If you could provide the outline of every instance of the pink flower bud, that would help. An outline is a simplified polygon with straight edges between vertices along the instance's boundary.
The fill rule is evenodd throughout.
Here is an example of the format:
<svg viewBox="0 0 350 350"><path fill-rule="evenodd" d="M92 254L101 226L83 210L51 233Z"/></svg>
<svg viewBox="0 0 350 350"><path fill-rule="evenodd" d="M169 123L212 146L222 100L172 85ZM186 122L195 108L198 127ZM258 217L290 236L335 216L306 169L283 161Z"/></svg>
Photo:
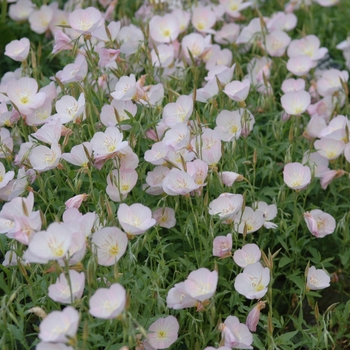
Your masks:
<svg viewBox="0 0 350 350"><path fill-rule="evenodd" d="M246 324L251 332L255 332L256 330L257 325L259 321L260 315L260 310L265 308L265 301L259 301L253 308L249 313L246 320Z"/></svg>

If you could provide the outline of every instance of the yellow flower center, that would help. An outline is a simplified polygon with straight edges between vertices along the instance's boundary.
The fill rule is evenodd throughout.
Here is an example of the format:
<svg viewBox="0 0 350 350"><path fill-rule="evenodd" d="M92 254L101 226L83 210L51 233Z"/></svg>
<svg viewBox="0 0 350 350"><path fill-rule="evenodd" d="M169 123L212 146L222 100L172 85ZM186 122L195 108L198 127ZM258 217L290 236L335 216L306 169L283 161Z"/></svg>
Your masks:
<svg viewBox="0 0 350 350"><path fill-rule="evenodd" d="M119 248L117 244L114 244L116 245L110 247L109 251L110 255L115 256L118 254L119 250Z"/></svg>

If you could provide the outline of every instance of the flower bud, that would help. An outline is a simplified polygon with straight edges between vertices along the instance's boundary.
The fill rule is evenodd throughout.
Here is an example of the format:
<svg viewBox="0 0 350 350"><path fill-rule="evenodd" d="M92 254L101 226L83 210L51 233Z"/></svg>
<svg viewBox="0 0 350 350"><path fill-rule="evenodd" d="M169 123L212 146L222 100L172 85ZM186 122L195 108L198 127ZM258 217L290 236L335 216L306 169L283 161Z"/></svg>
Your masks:
<svg viewBox="0 0 350 350"><path fill-rule="evenodd" d="M259 321L260 315L260 310L264 308L265 308L266 301L259 301L249 313L246 320L246 324L251 332L255 332L256 330L257 325Z"/></svg>

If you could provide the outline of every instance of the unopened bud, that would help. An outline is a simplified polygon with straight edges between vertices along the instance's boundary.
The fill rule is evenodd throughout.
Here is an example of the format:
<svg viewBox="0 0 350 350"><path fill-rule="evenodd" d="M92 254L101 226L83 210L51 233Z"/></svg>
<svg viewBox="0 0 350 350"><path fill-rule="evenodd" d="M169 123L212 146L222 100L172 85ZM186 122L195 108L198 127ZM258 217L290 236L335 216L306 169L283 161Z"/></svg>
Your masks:
<svg viewBox="0 0 350 350"><path fill-rule="evenodd" d="M33 313L37 316L43 319L47 316L46 312L41 308L39 307L34 307L30 309L29 308L28 312Z"/></svg>
<svg viewBox="0 0 350 350"><path fill-rule="evenodd" d="M264 301L259 301L253 308L249 313L246 320L246 324L249 329L251 332L255 332L256 330L256 328L260 318L260 310L261 310L266 307L265 306L266 302Z"/></svg>

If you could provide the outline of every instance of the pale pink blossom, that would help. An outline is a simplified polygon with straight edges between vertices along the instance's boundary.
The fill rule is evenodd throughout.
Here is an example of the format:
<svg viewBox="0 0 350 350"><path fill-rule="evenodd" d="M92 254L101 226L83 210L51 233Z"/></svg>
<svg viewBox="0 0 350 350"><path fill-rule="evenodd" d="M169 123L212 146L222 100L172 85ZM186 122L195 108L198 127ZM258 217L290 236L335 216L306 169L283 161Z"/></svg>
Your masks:
<svg viewBox="0 0 350 350"><path fill-rule="evenodd" d="M85 97L82 92L79 97L78 102L74 97L67 95L64 96L59 100L55 103L57 114L52 117L54 118L60 118L62 124L65 124L69 122L74 121L84 113L85 107Z"/></svg>
<svg viewBox="0 0 350 350"><path fill-rule="evenodd" d="M32 165L33 169L39 172L43 172L52 169L56 168L59 162L61 156L61 152L60 148L58 144L53 143L50 148L41 145L34 148L31 153L29 157L30 164Z"/></svg>
<svg viewBox="0 0 350 350"><path fill-rule="evenodd" d="M260 229L263 225L265 220L264 217L264 212L260 210L259 209L254 211L251 207L246 206L244 209L243 214L236 217L235 220L238 225L238 232L242 234L245 233L247 234L255 232Z"/></svg>
<svg viewBox="0 0 350 350"><path fill-rule="evenodd" d="M288 92L284 95L281 98L281 102L282 106L286 112L287 113L291 115L299 115L305 112L308 106L310 105L311 101L311 97L309 93L303 90L299 90L301 91L293 92Z"/></svg>
<svg viewBox="0 0 350 350"><path fill-rule="evenodd" d="M189 53L190 51L193 58L194 60L199 59L202 54L209 48L210 44L210 36L203 38L200 34L196 33L192 33L183 37L181 44L182 48L182 51L185 58L188 63L191 63L191 58Z"/></svg>
<svg viewBox="0 0 350 350"><path fill-rule="evenodd" d="M41 342L37 344L35 349L38 350L74 350L73 347L65 345L66 344L60 343Z"/></svg>
<svg viewBox="0 0 350 350"><path fill-rule="evenodd" d="M323 58L327 54L328 50L327 48L320 48L320 42L319 38L315 35L308 35L301 39L296 39L291 42L288 48L287 54L291 58L303 55L310 56L311 60L316 61Z"/></svg>
<svg viewBox="0 0 350 350"><path fill-rule="evenodd" d="M230 111L226 110L222 110L219 114L216 119L216 126L214 130L218 133L219 136L222 141L227 142L231 141L240 137L242 130L242 116L240 110Z"/></svg>
<svg viewBox="0 0 350 350"><path fill-rule="evenodd" d="M153 170L148 172L146 178L146 183L148 183L144 186L149 186L146 190L147 193L151 195L158 195L164 193L162 183L163 185L163 180L170 171L171 170L167 167L163 166L156 166Z"/></svg>
<svg viewBox="0 0 350 350"><path fill-rule="evenodd" d="M101 110L100 119L102 123L106 126L115 126L120 125L122 130L125 130L130 127L121 123L126 121L130 119L129 115L127 113L132 114L130 115L135 116L137 112L137 106L131 101L113 100L110 105L104 105Z"/></svg>
<svg viewBox="0 0 350 350"><path fill-rule="evenodd" d="M215 31L211 28L215 25L216 21L216 16L214 12L209 8L211 7L196 7L193 9L192 16L192 24L195 29L200 32L205 33L215 33Z"/></svg>
<svg viewBox="0 0 350 350"><path fill-rule="evenodd" d="M197 90L196 91L196 101L202 102L206 102L205 103L210 99L219 93L219 90L218 85L216 80L211 80L213 81L209 81L204 87Z"/></svg>
<svg viewBox="0 0 350 350"><path fill-rule="evenodd" d="M237 292L243 295L249 299L260 299L267 293L268 289L268 285L270 281L270 272L269 268L262 266L260 262L255 262L257 263L251 264L244 268L243 272L238 275L235 280L234 286Z"/></svg>
<svg viewBox="0 0 350 350"><path fill-rule="evenodd" d="M303 165L307 164L310 168L314 174L314 176L318 178L321 177L326 172L330 170L328 167L329 163L329 161L318 153L318 152L311 153L307 151L304 155L302 161Z"/></svg>
<svg viewBox="0 0 350 350"><path fill-rule="evenodd" d="M157 221L157 223L160 227L171 228L175 226L176 222L174 209L167 207L163 207L165 208L160 208L156 210L152 213L152 217Z"/></svg>
<svg viewBox="0 0 350 350"><path fill-rule="evenodd" d="M97 38L102 41L107 42L111 41L111 42L115 41L119 33L119 32L121 25L120 21L116 22L115 21L111 21L107 26L105 25L101 25L99 26L93 31L92 36Z"/></svg>
<svg viewBox="0 0 350 350"><path fill-rule="evenodd" d="M89 163L89 157L91 160L92 156L92 147L90 142L83 142L83 143L72 147L70 153L62 153L61 158L65 160L71 164L82 167L87 167Z"/></svg>
<svg viewBox="0 0 350 350"><path fill-rule="evenodd" d="M307 186L311 181L311 172L309 167L308 166L304 166L300 163L296 162L292 163L289 163L285 165L283 173L284 181L286 185L292 189L297 190L301 190L307 187Z"/></svg>
<svg viewBox="0 0 350 350"><path fill-rule="evenodd" d="M46 94L41 92L37 92L38 88L38 85L34 78L23 77L16 81L12 81L8 86L7 89L7 94L12 103L16 105L20 113L24 114L28 114L32 112L36 108L40 107L44 103L46 98Z"/></svg>
<svg viewBox="0 0 350 350"><path fill-rule="evenodd" d="M42 259L53 260L57 260L65 256L69 249L72 241L72 235L70 231L66 229L68 225L59 223L53 223L48 227L47 231L41 231L34 234L29 244L29 248L30 252Z"/></svg>
<svg viewBox="0 0 350 350"><path fill-rule="evenodd" d="M310 212L305 212L303 215L308 228L311 233L318 238L322 238L326 236L333 233L336 227L336 222L333 216L318 209L315 209Z"/></svg>
<svg viewBox="0 0 350 350"><path fill-rule="evenodd" d="M154 48L152 49L151 53L152 65L157 68L161 67L165 68L172 64L174 60L175 56L175 52L174 45L168 44L161 44Z"/></svg>
<svg viewBox="0 0 350 350"><path fill-rule="evenodd" d="M69 270L69 278L70 282L68 282L65 273L61 273L55 283L50 285L48 289L48 296L53 300L60 303L65 304L70 304L75 301L81 299L84 290L85 282L85 276L84 272L79 273L74 270Z"/></svg>
<svg viewBox="0 0 350 350"><path fill-rule="evenodd" d="M119 316L123 311L125 307L126 301L126 292L123 286L118 283L114 283L108 288L100 288L90 297L89 304L89 312L92 316L103 319L113 319Z"/></svg>
<svg viewBox="0 0 350 350"><path fill-rule="evenodd" d="M181 9L174 9L171 14L175 17L178 23L179 27L180 33L184 32L187 28L189 24L191 16L189 12Z"/></svg>
<svg viewBox="0 0 350 350"><path fill-rule="evenodd" d="M201 268L191 272L188 277L184 283L184 286L186 291L190 297L199 301L202 302L211 298L215 293L217 285L218 279L218 271L211 271L205 268Z"/></svg>
<svg viewBox="0 0 350 350"><path fill-rule="evenodd" d="M121 28L118 34L117 39L118 41L122 43L120 49L122 54L123 52L127 57L132 54L136 53L138 49L143 43L145 39L141 29L136 26L132 24L128 25L130 26L125 26Z"/></svg>
<svg viewBox="0 0 350 350"><path fill-rule="evenodd" d="M117 152L128 146L128 141L123 141L123 135L117 127L107 127L106 132L99 132L95 133L91 141L91 144L95 159L106 159L112 156Z"/></svg>
<svg viewBox="0 0 350 350"><path fill-rule="evenodd" d="M42 6L41 6L39 10L35 10L30 13L28 20L29 21L31 30L35 32L36 33L41 34L48 30L49 26L50 23L53 17L54 12L52 8L50 6L44 5Z"/></svg>
<svg viewBox="0 0 350 350"><path fill-rule="evenodd" d="M42 320L39 327L40 331L38 336L42 341L51 342L61 342L66 343L71 338L75 336L78 329L79 323L79 313L73 307L69 306L61 311L54 311L47 315L47 317Z"/></svg>
<svg viewBox="0 0 350 350"><path fill-rule="evenodd" d="M39 107L35 109L31 113L26 116L26 121L27 125L35 126L39 126L50 120L52 109L52 103L50 98L46 98L44 104Z"/></svg>
<svg viewBox="0 0 350 350"><path fill-rule="evenodd" d="M163 16L153 16L149 23L150 36L155 42L160 43L168 43L172 42L177 39L180 32L179 24L176 18L170 14L167 14Z"/></svg>
<svg viewBox="0 0 350 350"><path fill-rule="evenodd" d="M220 0L220 4L222 4L224 6L225 10L226 13L234 18L237 18L241 16L240 11L241 11L251 6L253 2L241 0Z"/></svg>
<svg viewBox="0 0 350 350"><path fill-rule="evenodd" d="M154 165L162 165L165 163L165 159L170 149L164 142L158 142L154 144L153 144L150 150L147 150L144 155L144 160Z"/></svg>
<svg viewBox="0 0 350 350"><path fill-rule="evenodd" d="M219 329L222 333L222 337L225 347L231 348L244 349L254 349L251 345L253 342L253 336L250 332L248 328L245 324L240 323L238 318L234 316L228 316L224 322L224 323L219 325Z"/></svg>
<svg viewBox="0 0 350 350"><path fill-rule="evenodd" d="M77 9L70 13L69 18L69 23L71 27L75 30L80 33L88 34L93 32L99 24L102 17L100 11L93 7L89 7L85 9Z"/></svg>
<svg viewBox="0 0 350 350"><path fill-rule="evenodd" d="M194 179L195 183L201 186L202 187L206 185L205 181L207 177L208 171L208 164L203 161L199 159L195 159L194 161L186 163L187 171L188 174Z"/></svg>
<svg viewBox="0 0 350 350"><path fill-rule="evenodd" d="M323 137L319 140L315 141L314 146L316 150L317 150L319 154L329 160L332 160L338 158L343 152L345 148L345 144L342 140L338 140L331 138L327 137Z"/></svg>
<svg viewBox="0 0 350 350"><path fill-rule="evenodd" d="M160 318L153 322L149 328L147 338L150 345L156 349L166 349L170 347L178 338L179 324L177 320L174 316L169 316L164 318Z"/></svg>
<svg viewBox="0 0 350 350"><path fill-rule="evenodd" d="M320 117L316 114L314 114L309 121L303 134L306 138L315 138L320 137L320 135L323 129L325 129L327 125L325 120L323 119L325 118Z"/></svg>
<svg viewBox="0 0 350 350"><path fill-rule="evenodd" d="M258 209L264 212L264 219L265 219L264 223L264 227L268 229L273 228L277 228L277 225L269 221L272 220L276 217L277 213L277 206L274 204L269 205L265 202L260 201L256 203L257 210Z"/></svg>
<svg viewBox="0 0 350 350"><path fill-rule="evenodd" d="M205 78L206 81L210 82L215 80L217 83L217 79L223 86L226 86L232 80L233 74L235 68L235 64L230 67L228 67L225 65L217 65L210 69L207 75Z"/></svg>
<svg viewBox="0 0 350 350"><path fill-rule="evenodd" d="M233 81L225 86L224 90L223 91L229 98L237 102L240 102L245 101L249 93L250 86L250 82L249 79L246 79L241 82L239 81Z"/></svg>
<svg viewBox="0 0 350 350"><path fill-rule="evenodd" d="M267 23L267 27L269 31L278 30L290 31L296 27L298 20L297 16L293 13L286 13L281 11L273 14Z"/></svg>
<svg viewBox="0 0 350 350"><path fill-rule="evenodd" d="M29 0L19 0L14 4L12 4L9 8L9 17L13 20L17 22L19 22L27 20L31 12L33 12L35 7L35 4L31 3L33 2Z"/></svg>
<svg viewBox="0 0 350 350"><path fill-rule="evenodd" d="M225 23L221 28L221 29L216 32L214 38L215 42L222 44L234 43L238 37L240 29L239 25L235 23Z"/></svg>
<svg viewBox="0 0 350 350"><path fill-rule="evenodd" d="M204 62L206 62L205 68L208 70L214 69L213 68L218 65L229 67L232 66L232 52L228 49L219 49L216 53L212 48L216 45L213 45L207 49L205 53L201 56Z"/></svg>
<svg viewBox="0 0 350 350"><path fill-rule="evenodd" d="M246 320L246 324L250 331L252 332L256 332L256 328L260 318L260 313L261 309L264 309L265 307L266 302L262 301L259 301L251 310L248 315Z"/></svg>
<svg viewBox="0 0 350 350"><path fill-rule="evenodd" d="M116 202L119 202L125 199L128 193L134 188L136 184L138 179L138 175L136 171L132 169L116 169L111 171L107 177L107 183L106 192L111 199Z"/></svg>
<svg viewBox="0 0 350 350"><path fill-rule="evenodd" d="M230 187L236 182L241 181L243 180L243 176L237 173L228 171L223 171L225 172L218 173L220 179L223 184Z"/></svg>
<svg viewBox="0 0 350 350"><path fill-rule="evenodd" d="M312 266L308 269L307 276L307 282L306 286L308 290L318 290L326 288L330 286L330 278L328 274L323 270L321 269L317 269L313 266Z"/></svg>
<svg viewBox="0 0 350 350"><path fill-rule="evenodd" d="M19 40L14 40L7 44L5 48L5 52L4 54L14 60L19 62L24 61L27 57L29 53L30 47L30 43L29 39L24 37L25 38L23 38Z"/></svg>
<svg viewBox="0 0 350 350"><path fill-rule="evenodd" d="M128 239L126 234L117 227L105 227L95 232L92 237L92 242L97 250L93 249L97 254L98 264L104 266L110 266L115 264L124 254L126 250L128 243Z"/></svg>
<svg viewBox="0 0 350 350"><path fill-rule="evenodd" d="M118 208L117 215L118 220L124 231L130 235L139 235L144 233L150 228L156 224L156 220L152 218L152 213L150 209L142 204L136 203L129 206L125 203L121 203Z"/></svg>
<svg viewBox="0 0 350 350"><path fill-rule="evenodd" d="M294 57L289 58L289 59L286 66L288 70L289 71L295 75L299 76L303 76L307 75L310 70L313 66L314 63L311 58L307 55L302 55Z"/></svg>
<svg viewBox="0 0 350 350"><path fill-rule="evenodd" d="M61 136L62 130L62 124L60 119L53 119L46 124L44 125L34 133L31 134L31 136L36 138L36 139L41 141L50 145L54 144L58 144Z"/></svg>
<svg viewBox="0 0 350 350"><path fill-rule="evenodd" d="M171 308L176 310L197 306L197 300L191 297L188 293L185 288L185 282L180 282L173 287L169 291L166 299L168 308Z"/></svg>
<svg viewBox="0 0 350 350"><path fill-rule="evenodd" d="M65 202L66 208L67 209L72 208L76 208L78 209L81 205L84 200L85 202L89 195L84 193L85 194L82 194L74 196Z"/></svg>
<svg viewBox="0 0 350 350"><path fill-rule="evenodd" d="M280 30L273 30L273 31L269 33L266 37L266 50L269 55L273 57L280 57L284 55L285 51L291 40L291 39L284 31Z"/></svg>
<svg viewBox="0 0 350 350"><path fill-rule="evenodd" d="M14 177L15 174L13 170L6 172L6 170L3 164L3 163L0 162L0 188L2 188L6 186Z"/></svg>
<svg viewBox="0 0 350 350"><path fill-rule="evenodd" d="M225 219L225 221L230 221L232 222L236 214L241 210L243 203L243 196L239 194L232 194L226 193L228 194L222 194L216 199L209 203L209 215L219 215L220 219Z"/></svg>
<svg viewBox="0 0 350 350"><path fill-rule="evenodd" d="M136 94L136 79L134 74L130 74L130 77L126 76L122 76L115 86L115 91L111 93L112 97L117 100L123 100L125 101L130 100L135 98Z"/></svg>
<svg viewBox="0 0 350 350"><path fill-rule="evenodd" d="M162 184L163 188L163 191L169 195L175 196L176 195L185 195L193 191L198 189L200 186L194 180L192 176L185 172L175 168L173 168L165 177Z"/></svg>
<svg viewBox="0 0 350 350"><path fill-rule="evenodd" d="M341 170L331 170L323 172L323 173L320 180L321 188L325 190L331 182L335 179L342 177L345 173L345 171L340 169Z"/></svg>
<svg viewBox="0 0 350 350"><path fill-rule="evenodd" d="M216 256L221 258L225 258L229 256L231 256L232 244L232 234L228 234L227 236L218 236L214 238L213 243L213 256Z"/></svg>
<svg viewBox="0 0 350 350"><path fill-rule="evenodd" d="M281 88L281 89L285 94L289 92L295 92L303 90L305 90L305 80L300 78L299 79L295 79L291 78L283 81Z"/></svg>
<svg viewBox="0 0 350 350"><path fill-rule="evenodd" d="M176 102L170 103L164 106L162 117L164 122L167 126L171 128L175 126L175 125L179 123L183 123L187 122L191 115L193 110L193 100L191 97L183 95L178 98Z"/></svg>
<svg viewBox="0 0 350 350"><path fill-rule="evenodd" d="M317 92L322 96L332 95L343 88L343 84L347 83L349 79L349 74L350 73L345 70L341 71L336 69L330 69L323 72L321 78L317 80Z"/></svg>
<svg viewBox="0 0 350 350"><path fill-rule="evenodd" d="M74 62L75 63L68 64L64 67L62 71L57 72L56 76L63 84L67 84L73 82L80 82L84 80L87 75L88 71L88 66L87 62L85 58L82 54L79 54L76 58Z"/></svg>
<svg viewBox="0 0 350 350"><path fill-rule="evenodd" d="M192 140L191 143L192 147L198 158L206 162L208 165L213 166L217 164L220 160L222 155L220 134L216 131L208 128L209 129L205 129L203 133Z"/></svg>
<svg viewBox="0 0 350 350"><path fill-rule="evenodd" d="M247 244L242 247L242 248L235 251L233 257L233 259L237 265L243 268L244 268L251 264L254 264L260 260L261 256L261 252L259 247L255 244Z"/></svg>

